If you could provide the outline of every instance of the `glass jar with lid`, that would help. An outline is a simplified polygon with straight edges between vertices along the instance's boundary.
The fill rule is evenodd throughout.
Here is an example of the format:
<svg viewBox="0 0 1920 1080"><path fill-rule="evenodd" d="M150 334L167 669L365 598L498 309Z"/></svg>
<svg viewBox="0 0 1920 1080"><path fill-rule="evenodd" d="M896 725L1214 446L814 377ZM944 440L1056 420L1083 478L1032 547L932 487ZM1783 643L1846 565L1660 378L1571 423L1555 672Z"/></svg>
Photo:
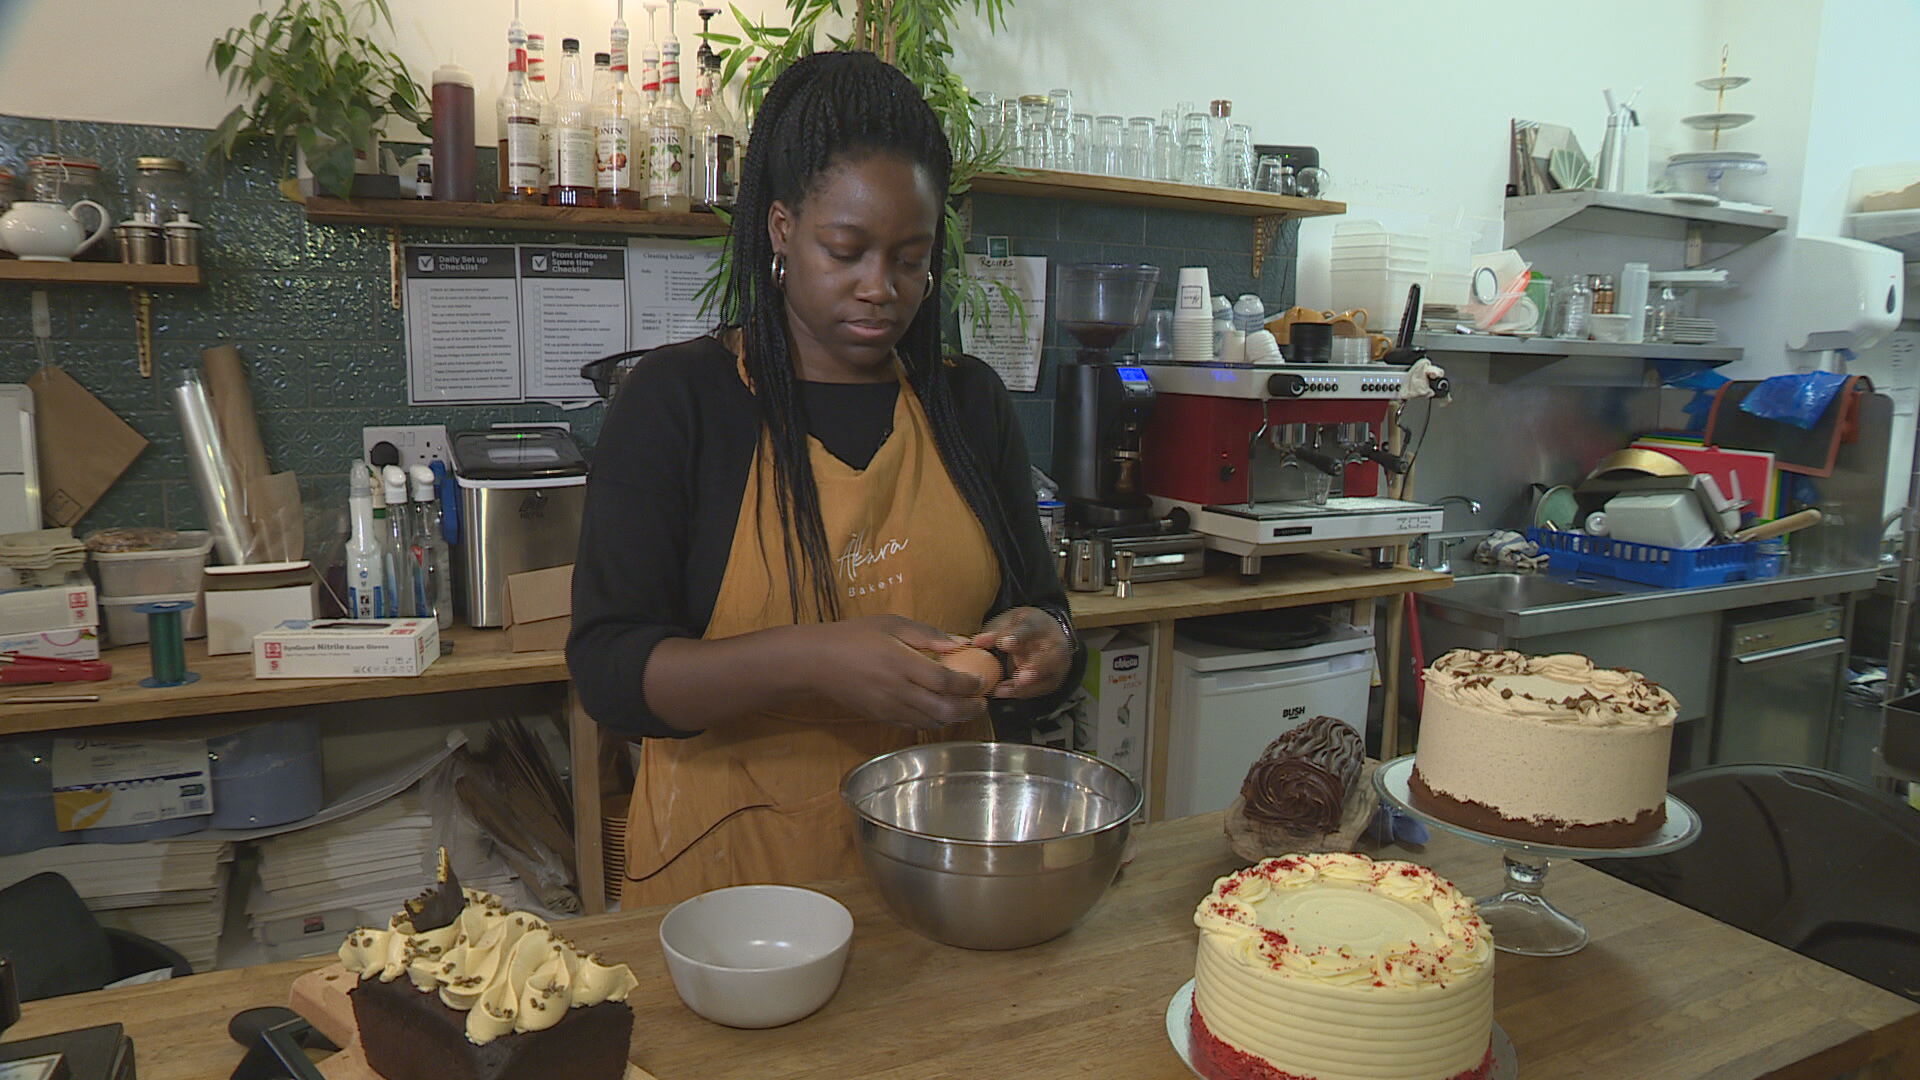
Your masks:
<svg viewBox="0 0 1920 1080"><path fill-rule="evenodd" d="M141 156L136 159L136 172L132 182L132 211L135 215L152 214L149 220L163 225L173 221L182 213L192 217L194 208L185 163L171 157Z"/></svg>
<svg viewBox="0 0 1920 1080"><path fill-rule="evenodd" d="M110 228L118 221L113 200L106 196L99 162L68 155L43 154L30 159L28 163L28 179L22 194L23 200L54 203L69 207L82 200L89 200L105 209L105 225ZM88 260L112 260L117 257L109 244L94 244L76 258ZM92 221L92 212L84 208L78 214L82 226L90 232L100 223Z"/></svg>
<svg viewBox="0 0 1920 1080"><path fill-rule="evenodd" d="M15 178L11 170L0 167L0 212L4 212L14 200L16 195Z"/></svg>

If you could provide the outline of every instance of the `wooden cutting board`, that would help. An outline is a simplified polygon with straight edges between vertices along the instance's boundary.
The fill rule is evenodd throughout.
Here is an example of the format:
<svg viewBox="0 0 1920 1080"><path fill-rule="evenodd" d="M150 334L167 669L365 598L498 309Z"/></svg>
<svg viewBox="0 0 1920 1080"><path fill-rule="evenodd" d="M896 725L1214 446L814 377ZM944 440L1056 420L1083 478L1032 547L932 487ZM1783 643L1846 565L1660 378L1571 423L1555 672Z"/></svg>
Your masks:
<svg viewBox="0 0 1920 1080"><path fill-rule="evenodd" d="M318 1031L344 1050L319 1063L319 1071L330 1080L383 1080L365 1062L348 993L355 979L338 963L306 973L296 979L291 992L289 1005ZM629 1062L624 1080L659 1080L654 1075Z"/></svg>

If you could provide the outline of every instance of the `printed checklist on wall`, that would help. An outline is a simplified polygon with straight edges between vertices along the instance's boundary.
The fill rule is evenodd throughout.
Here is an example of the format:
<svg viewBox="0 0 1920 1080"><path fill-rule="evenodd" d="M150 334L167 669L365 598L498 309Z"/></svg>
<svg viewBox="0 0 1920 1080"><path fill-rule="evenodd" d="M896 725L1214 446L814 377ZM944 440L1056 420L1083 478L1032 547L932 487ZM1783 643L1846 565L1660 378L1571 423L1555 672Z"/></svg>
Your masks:
<svg viewBox="0 0 1920 1080"><path fill-rule="evenodd" d="M544 245L406 245L403 255L410 404L457 404L590 401L598 397L592 383L579 374L586 363L633 348L651 348L696 336L710 328L696 293L711 274L718 248L681 241L635 240L627 248Z"/></svg>

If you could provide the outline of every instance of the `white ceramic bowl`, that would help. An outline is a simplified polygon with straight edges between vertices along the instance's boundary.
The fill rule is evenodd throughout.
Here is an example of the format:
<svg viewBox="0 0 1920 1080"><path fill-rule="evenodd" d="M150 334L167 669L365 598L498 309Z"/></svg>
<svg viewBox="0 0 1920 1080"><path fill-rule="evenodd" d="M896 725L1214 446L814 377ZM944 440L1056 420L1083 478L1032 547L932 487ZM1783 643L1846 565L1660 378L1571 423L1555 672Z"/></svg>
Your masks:
<svg viewBox="0 0 1920 1080"><path fill-rule="evenodd" d="M718 1024L739 1028L770 1028L794 1022L815 1012L832 997L842 978L853 929L852 915L837 900L812 890L780 885L746 885L710 891L679 903L661 921L659 932L665 964L681 1000L695 1013Z"/></svg>

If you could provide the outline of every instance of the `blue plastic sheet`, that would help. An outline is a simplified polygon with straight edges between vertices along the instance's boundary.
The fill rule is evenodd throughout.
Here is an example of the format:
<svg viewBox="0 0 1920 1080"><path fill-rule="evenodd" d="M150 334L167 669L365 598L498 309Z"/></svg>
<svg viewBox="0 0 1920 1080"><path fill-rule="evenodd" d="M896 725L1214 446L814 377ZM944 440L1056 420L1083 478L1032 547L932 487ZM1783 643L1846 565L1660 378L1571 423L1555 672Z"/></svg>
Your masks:
<svg viewBox="0 0 1920 1080"><path fill-rule="evenodd" d="M1684 429L1691 432L1704 431L1712 410L1715 392L1731 380L1711 369L1703 367L1698 361L1656 360L1656 366L1662 386L1692 390L1694 394L1682 408L1689 418Z"/></svg>
<svg viewBox="0 0 1920 1080"><path fill-rule="evenodd" d="M1809 373L1775 376L1764 381L1741 401L1739 409L1752 415L1787 423L1808 431L1816 426L1848 377L1835 371Z"/></svg>

